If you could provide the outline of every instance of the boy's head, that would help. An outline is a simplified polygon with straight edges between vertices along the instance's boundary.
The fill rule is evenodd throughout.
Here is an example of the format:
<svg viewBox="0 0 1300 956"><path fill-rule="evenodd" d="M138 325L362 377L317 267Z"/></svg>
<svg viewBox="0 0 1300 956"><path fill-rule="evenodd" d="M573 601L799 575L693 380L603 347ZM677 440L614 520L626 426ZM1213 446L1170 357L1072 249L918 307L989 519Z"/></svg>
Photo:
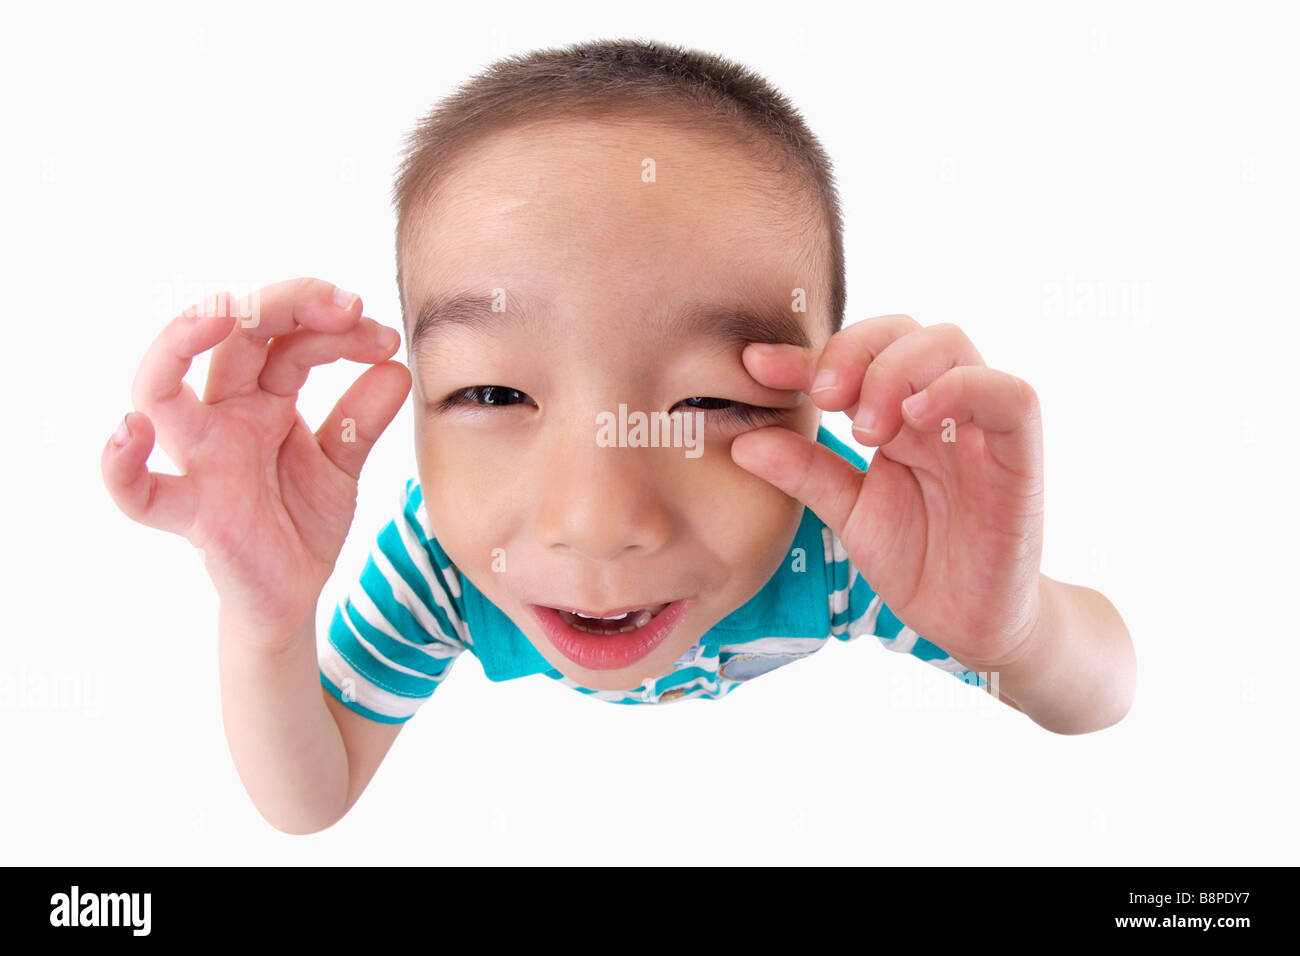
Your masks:
<svg viewBox="0 0 1300 956"><path fill-rule="evenodd" d="M842 324L845 295L840 211L828 159L787 101L754 74L713 56L640 42L598 42L504 59L439 104L411 134L396 184L398 280L412 376L418 467L431 527L448 556L560 672L591 689L628 690L664 673L703 633L754 595L787 557L804 506L731 462L730 442L747 429L777 424L814 439L821 414L804 394L761 387L746 371L740 356L747 341L774 341L821 347ZM631 663L594 665L559 650L534 606L595 611L677 603L684 612L664 641ZM596 439L600 418L619 415L683 412L705 423L695 456L673 447L607 446Z"/></svg>

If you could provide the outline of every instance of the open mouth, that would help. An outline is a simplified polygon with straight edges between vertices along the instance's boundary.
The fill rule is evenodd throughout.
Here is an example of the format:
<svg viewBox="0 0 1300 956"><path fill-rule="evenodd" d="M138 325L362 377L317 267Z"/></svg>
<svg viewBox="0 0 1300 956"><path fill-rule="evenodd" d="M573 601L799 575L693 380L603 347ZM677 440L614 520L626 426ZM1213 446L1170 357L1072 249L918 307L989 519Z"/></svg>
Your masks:
<svg viewBox="0 0 1300 956"><path fill-rule="evenodd" d="M618 669L632 664L651 653L672 631L683 615L691 599L679 599L674 601L637 607L615 608L598 613L588 610L536 605L528 605L539 620L550 642L562 654L581 666L593 670Z"/></svg>
<svg viewBox="0 0 1300 956"><path fill-rule="evenodd" d="M666 603L644 607L600 615L558 608L554 608L568 625L580 631L601 635L626 633L643 627L670 605Z"/></svg>

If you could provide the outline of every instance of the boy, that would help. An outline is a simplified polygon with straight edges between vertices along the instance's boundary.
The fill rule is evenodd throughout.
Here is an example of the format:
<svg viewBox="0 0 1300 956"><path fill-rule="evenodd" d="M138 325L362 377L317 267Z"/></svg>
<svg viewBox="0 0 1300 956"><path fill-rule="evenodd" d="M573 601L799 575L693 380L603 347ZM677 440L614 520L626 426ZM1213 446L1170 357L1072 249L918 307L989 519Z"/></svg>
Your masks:
<svg viewBox="0 0 1300 956"><path fill-rule="evenodd" d="M238 771L259 812L279 830L305 834L332 825L355 803L399 731L468 647L496 681L538 672L613 703L651 703L724 695L740 683L825 645L866 634L976 683L1056 733L1084 733L1114 724L1129 710L1136 663L1122 619L1102 594L1042 576L1042 438L1035 394L1025 382L989 368L959 328L885 315L841 329L845 296L840 212L827 158L796 112L758 76L712 56L640 42L599 42L503 60L440 104L413 132L395 185L398 277L410 370L391 360L399 335L361 315L360 299L315 278L274 284L232 306L223 296L172 321L149 350L132 387L135 407L104 451L105 484L131 518L185 535L199 549L220 597L220 662L224 723ZM410 392L414 402L418 473L317 650L314 609L350 526L361 465ZM293 406L310 367L343 358L371 364L313 435ZM859 442L879 448L870 465L820 427L821 411L849 413ZM202 402L181 380L194 354L214 348ZM185 475L152 475L145 470L156 422L160 442Z"/></svg>

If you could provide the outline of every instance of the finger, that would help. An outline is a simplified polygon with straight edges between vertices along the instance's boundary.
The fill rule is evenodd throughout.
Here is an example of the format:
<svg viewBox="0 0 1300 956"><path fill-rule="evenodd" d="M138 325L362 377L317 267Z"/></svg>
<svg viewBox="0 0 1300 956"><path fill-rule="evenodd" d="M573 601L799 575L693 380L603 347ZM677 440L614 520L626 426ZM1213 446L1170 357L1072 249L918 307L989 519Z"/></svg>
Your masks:
<svg viewBox="0 0 1300 956"><path fill-rule="evenodd" d="M786 428L773 426L748 431L737 437L731 444L731 458L741 467L772 484L791 497L804 503L840 538L859 499L865 474L831 449Z"/></svg>
<svg viewBox="0 0 1300 956"><path fill-rule="evenodd" d="M388 361L375 365L362 374L344 394L316 433L321 449L334 464L354 479L359 478L362 467L375 442L399 411L411 387L411 377L407 368L398 362Z"/></svg>
<svg viewBox="0 0 1300 956"><path fill-rule="evenodd" d="M858 441L866 445L883 445L892 440L904 423L900 406L904 399L927 386L941 375L956 366L985 366L984 360L965 333L954 324L945 323L915 330L892 342L871 362L859 384L858 408L854 414L853 433Z"/></svg>
<svg viewBox="0 0 1300 956"><path fill-rule="evenodd" d="M947 427L947 419L953 424L972 423L984 432L983 438L990 455L1003 467L1014 474L1028 478L1040 476L1042 471L1041 410L1036 392L1027 382L1006 372L981 366L964 365L950 369L907 400L902 407L910 425L920 431L933 432Z"/></svg>
<svg viewBox="0 0 1300 956"><path fill-rule="evenodd" d="M331 363L341 358L371 364L381 362L392 356L400 343L400 333L363 316L361 321L346 332L333 333L302 329L273 339L257 384L263 390L280 396L292 396L298 392L307 379L312 367Z"/></svg>
<svg viewBox="0 0 1300 956"><path fill-rule="evenodd" d="M749 343L742 352L742 362L749 373L759 384L774 389L808 391L816 370L819 352L815 349L780 343Z"/></svg>
<svg viewBox="0 0 1300 956"><path fill-rule="evenodd" d="M106 444L101 456L101 471L110 496L121 511L133 520L150 527L178 534L185 535L196 514L196 493L188 477L152 473L147 470L146 463L154 443L154 428L148 416L139 412L127 413L118 429Z"/></svg>
<svg viewBox="0 0 1300 956"><path fill-rule="evenodd" d="M896 342L921 329L920 324L912 317L902 314L891 314L870 318L851 325L832 336L820 357L813 387L817 392L816 403L827 411L847 410L851 416L856 413L863 381L870 367L883 352Z"/></svg>
<svg viewBox="0 0 1300 956"><path fill-rule="evenodd" d="M921 328L914 318L904 315L893 314L869 318L853 324L831 336L820 353L787 345L761 347L750 344L741 357L752 375L763 384L781 382L773 387L796 388L809 394L818 406L827 411L848 410L851 416L854 412L865 371L876 356L898 338Z"/></svg>
<svg viewBox="0 0 1300 956"><path fill-rule="evenodd" d="M255 391L266 359L270 339L302 327L324 332L343 332L358 323L362 310L360 298L322 279L307 277L275 283L261 288L240 299L232 308L239 320L235 323L233 331L212 353L203 400L210 404Z"/></svg>
<svg viewBox="0 0 1300 956"><path fill-rule="evenodd" d="M205 428L210 411L183 380L195 357L223 340L229 333L234 318L215 305L210 310L188 309L169 322L150 345L138 369L131 388L132 405L157 422L165 437L166 450L178 464L182 464L180 451Z"/></svg>

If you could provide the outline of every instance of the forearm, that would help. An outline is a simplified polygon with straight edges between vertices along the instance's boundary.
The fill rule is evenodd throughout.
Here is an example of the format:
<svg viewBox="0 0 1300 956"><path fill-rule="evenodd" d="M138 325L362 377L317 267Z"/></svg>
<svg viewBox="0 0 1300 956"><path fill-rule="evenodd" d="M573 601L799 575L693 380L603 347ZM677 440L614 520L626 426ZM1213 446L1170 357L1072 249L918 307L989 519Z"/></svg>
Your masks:
<svg viewBox="0 0 1300 956"><path fill-rule="evenodd" d="M989 689L1045 728L1060 734L1081 734L1109 727L1124 717L1133 702L1136 678L1136 658L1129 632L1116 609L1104 595L1092 589L1060 582L1040 574L1041 613L1036 631L1013 661L1000 665L990 677Z"/></svg>
<svg viewBox="0 0 1300 956"><path fill-rule="evenodd" d="M219 616L219 666L223 719L230 752L245 788L260 814L276 828L289 833L311 833L332 825L344 814L349 786L348 759L344 741L322 695L317 662L314 619L309 618L283 649L271 651L257 643L256 625L237 620L223 609Z"/></svg>

